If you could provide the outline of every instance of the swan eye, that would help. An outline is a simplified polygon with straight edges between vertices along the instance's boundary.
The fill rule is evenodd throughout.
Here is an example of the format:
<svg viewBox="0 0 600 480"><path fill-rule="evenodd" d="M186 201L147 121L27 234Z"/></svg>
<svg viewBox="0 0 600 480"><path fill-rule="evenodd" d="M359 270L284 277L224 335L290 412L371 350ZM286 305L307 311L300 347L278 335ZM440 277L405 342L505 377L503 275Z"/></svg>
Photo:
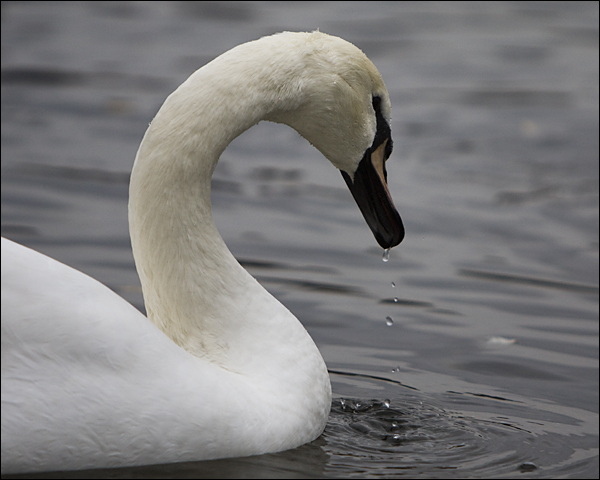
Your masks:
<svg viewBox="0 0 600 480"><path fill-rule="evenodd" d="M376 112L380 110L381 98L378 96L373 96L372 103L373 107Z"/></svg>

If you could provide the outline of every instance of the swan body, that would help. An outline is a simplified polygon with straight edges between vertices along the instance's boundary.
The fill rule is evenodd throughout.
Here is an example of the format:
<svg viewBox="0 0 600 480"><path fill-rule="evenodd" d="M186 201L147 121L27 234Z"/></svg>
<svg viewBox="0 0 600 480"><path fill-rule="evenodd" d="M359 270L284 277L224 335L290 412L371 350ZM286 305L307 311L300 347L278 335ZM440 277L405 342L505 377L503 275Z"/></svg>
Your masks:
<svg viewBox="0 0 600 480"><path fill-rule="evenodd" d="M199 460L260 454L293 448L319 437L327 423L332 393L327 369L318 349L300 322L239 265L219 235L211 216L210 181L219 156L233 139L262 119L288 124L313 143L341 172L379 244L388 249L401 241L405 231L387 190L385 162L391 151L389 98L379 72L361 51L344 40L318 32L294 33L287 32L240 45L201 68L168 97L145 134L135 160L130 183L129 218L132 247L143 290L148 318L96 280L41 254L2 238L2 473L100 468Z"/></svg>

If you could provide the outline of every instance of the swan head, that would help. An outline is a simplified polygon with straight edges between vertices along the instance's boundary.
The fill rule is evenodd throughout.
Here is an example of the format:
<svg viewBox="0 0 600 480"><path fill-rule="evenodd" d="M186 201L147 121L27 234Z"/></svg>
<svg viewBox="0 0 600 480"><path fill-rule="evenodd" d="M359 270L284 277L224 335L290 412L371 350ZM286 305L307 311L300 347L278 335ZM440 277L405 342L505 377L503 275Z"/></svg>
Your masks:
<svg viewBox="0 0 600 480"><path fill-rule="evenodd" d="M320 151L341 173L373 234L381 247L388 249L398 245L404 237L404 228L387 186L386 162L391 154L393 146L390 127L391 115L391 104L388 93L379 71L361 50L345 40L319 32L305 33L284 32L261 40L274 43L270 49L271 55L280 48L286 48L281 54L287 57L277 75L276 93L291 101L278 103L278 108L269 114L266 119L290 125ZM285 41L281 42L281 36L286 36ZM285 68L286 63L294 68Z"/></svg>
<svg viewBox="0 0 600 480"><path fill-rule="evenodd" d="M392 151L390 98L380 73L363 52L352 44L340 38L316 32L284 32L239 45L218 57L194 73L167 99L150 126L138 153L132 178L132 197L141 185L149 192L164 191L165 175L155 176L150 165L159 164L158 170L181 173L170 178L178 187L201 176L203 189L207 194L203 204L209 204L210 180L219 157L233 139L261 120L288 124L320 151L342 174L365 219L380 246L389 249L400 243L404 236L404 228L387 186L386 162ZM158 197L152 196L149 201L158 202Z"/></svg>

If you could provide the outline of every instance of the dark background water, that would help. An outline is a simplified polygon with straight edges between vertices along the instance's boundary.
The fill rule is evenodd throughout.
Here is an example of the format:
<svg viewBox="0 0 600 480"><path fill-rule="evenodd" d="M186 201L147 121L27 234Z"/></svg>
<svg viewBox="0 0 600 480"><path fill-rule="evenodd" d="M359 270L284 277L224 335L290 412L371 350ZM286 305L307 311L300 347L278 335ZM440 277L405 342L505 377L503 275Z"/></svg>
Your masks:
<svg viewBox="0 0 600 480"><path fill-rule="evenodd" d="M277 31L317 29L346 39L364 50L381 72L392 98L395 151L387 166L390 189L405 222L407 237L386 263L337 171L290 128L264 123L241 135L224 153L213 182L214 213L218 227L236 257L303 322L319 346L330 369L335 400L326 433L312 444L284 453L249 458L110 471L114 477L367 477L371 476L484 477L598 477L598 205L599 179L598 2L225 2L2 2L2 235L32 247L97 278L143 310L143 304L128 237L126 204L129 172L143 132L165 98L196 69L233 46ZM108 472L88 472L87 476L106 476Z"/></svg>

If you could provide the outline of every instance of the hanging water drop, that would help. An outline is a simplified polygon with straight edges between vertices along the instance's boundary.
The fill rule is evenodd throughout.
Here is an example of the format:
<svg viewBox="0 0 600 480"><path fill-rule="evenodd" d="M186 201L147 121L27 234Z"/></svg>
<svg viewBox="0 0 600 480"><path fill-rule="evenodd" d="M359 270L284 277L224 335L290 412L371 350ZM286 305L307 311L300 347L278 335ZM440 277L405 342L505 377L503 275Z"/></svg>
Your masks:
<svg viewBox="0 0 600 480"><path fill-rule="evenodd" d="M389 261L390 249L388 248L389 249L385 249L383 253L382 260L385 264L386 263Z"/></svg>
<svg viewBox="0 0 600 480"><path fill-rule="evenodd" d="M392 317L388 316L387 316L385 320L386 321L386 325L388 326L392 326L393 325L393 321Z"/></svg>

